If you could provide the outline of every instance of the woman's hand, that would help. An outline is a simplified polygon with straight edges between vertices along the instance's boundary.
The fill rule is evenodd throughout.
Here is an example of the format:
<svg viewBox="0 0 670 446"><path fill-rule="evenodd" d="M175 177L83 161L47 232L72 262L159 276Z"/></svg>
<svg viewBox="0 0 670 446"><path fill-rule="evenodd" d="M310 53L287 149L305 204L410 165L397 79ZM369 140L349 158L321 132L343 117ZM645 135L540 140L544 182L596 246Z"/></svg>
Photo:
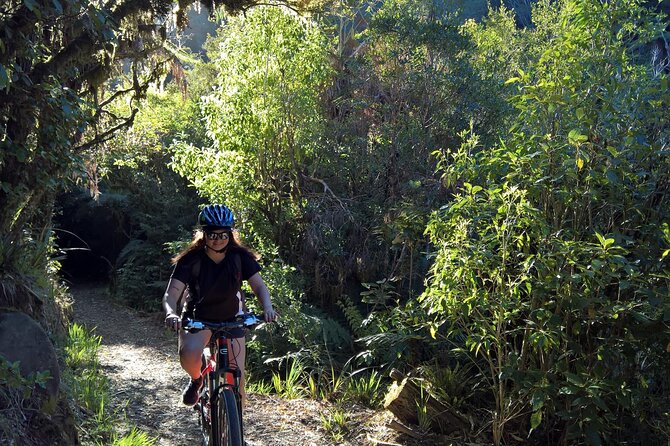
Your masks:
<svg viewBox="0 0 670 446"><path fill-rule="evenodd" d="M276 321L279 315L274 309L271 301L269 291L260 274L261 273L256 273L248 279L248 283L259 300L264 310L264 320L267 322L272 322Z"/></svg>
<svg viewBox="0 0 670 446"><path fill-rule="evenodd" d="M263 314L265 322L273 322L277 320L279 316L279 315L271 306L269 309L265 309Z"/></svg>
<svg viewBox="0 0 670 446"><path fill-rule="evenodd" d="M179 331L181 327L181 320L179 316L173 313L167 315L165 319L165 326L173 331Z"/></svg>

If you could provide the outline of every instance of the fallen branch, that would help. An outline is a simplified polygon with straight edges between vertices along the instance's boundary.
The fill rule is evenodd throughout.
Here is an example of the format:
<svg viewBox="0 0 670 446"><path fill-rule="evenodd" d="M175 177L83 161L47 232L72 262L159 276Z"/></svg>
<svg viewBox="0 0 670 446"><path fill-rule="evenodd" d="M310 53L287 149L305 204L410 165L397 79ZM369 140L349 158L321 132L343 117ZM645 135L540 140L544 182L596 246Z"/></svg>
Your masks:
<svg viewBox="0 0 670 446"><path fill-rule="evenodd" d="M398 432L403 433L413 438L418 439L424 437L421 433L416 430L409 427L396 420L392 420L388 426L392 429Z"/></svg>
<svg viewBox="0 0 670 446"><path fill-rule="evenodd" d="M380 440L376 439L372 437L368 434L367 436L367 440L372 443L381 445L386 446L403 446L397 443L387 442Z"/></svg>

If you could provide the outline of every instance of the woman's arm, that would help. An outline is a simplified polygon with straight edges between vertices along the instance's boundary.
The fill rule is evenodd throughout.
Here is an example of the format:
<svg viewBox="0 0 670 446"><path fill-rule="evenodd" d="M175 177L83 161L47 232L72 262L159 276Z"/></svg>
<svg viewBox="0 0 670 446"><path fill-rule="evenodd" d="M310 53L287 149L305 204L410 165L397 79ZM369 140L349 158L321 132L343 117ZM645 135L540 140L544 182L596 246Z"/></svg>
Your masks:
<svg viewBox="0 0 670 446"><path fill-rule="evenodd" d="M247 280L254 293L257 297L263 308L265 321L271 322L277 319L278 315L274 309L271 300L269 291L260 274L261 273L256 273Z"/></svg>
<svg viewBox="0 0 670 446"><path fill-rule="evenodd" d="M179 280L172 278L168 283L166 291L163 297L163 307L166 313L165 323L167 327L176 331L180 329L181 323L181 319L179 315L177 306L179 299L184 292L186 285Z"/></svg>

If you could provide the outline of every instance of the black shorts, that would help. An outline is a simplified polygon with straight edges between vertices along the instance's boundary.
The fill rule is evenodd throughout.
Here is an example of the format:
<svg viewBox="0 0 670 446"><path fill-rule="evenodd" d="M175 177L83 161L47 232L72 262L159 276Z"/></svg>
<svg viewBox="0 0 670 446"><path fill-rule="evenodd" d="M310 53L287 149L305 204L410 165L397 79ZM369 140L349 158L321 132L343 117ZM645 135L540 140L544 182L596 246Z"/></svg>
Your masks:
<svg viewBox="0 0 670 446"><path fill-rule="evenodd" d="M245 336L245 329L243 328L234 328L222 332L225 333L226 337L230 339L235 339L244 338Z"/></svg>

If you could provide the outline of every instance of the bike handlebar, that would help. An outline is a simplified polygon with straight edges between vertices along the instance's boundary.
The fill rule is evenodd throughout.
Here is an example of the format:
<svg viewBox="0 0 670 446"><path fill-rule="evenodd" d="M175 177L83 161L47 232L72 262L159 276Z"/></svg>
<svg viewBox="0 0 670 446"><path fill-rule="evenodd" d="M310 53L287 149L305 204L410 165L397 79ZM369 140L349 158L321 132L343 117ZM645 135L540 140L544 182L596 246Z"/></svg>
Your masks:
<svg viewBox="0 0 670 446"><path fill-rule="evenodd" d="M195 332L206 329L213 331L217 331L229 329L241 328L252 329L265 322L263 319L252 313L245 313L236 317L235 321L221 322L211 322L185 318L182 323L182 328L186 331L191 332Z"/></svg>

